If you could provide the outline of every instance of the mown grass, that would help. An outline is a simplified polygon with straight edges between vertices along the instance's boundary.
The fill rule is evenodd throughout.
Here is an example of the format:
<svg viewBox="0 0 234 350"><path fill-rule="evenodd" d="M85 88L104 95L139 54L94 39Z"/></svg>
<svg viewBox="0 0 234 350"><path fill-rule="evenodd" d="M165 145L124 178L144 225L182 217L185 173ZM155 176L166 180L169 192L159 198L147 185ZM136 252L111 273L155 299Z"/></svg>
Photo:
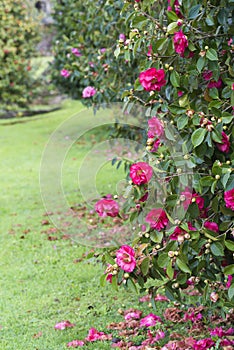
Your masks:
<svg viewBox="0 0 234 350"><path fill-rule="evenodd" d="M59 350L66 349L66 343L74 339L81 339L85 337L89 328L93 326L102 331L108 323L120 319L116 310L124 304L128 307L132 306L137 296L131 291L114 292L109 284L106 288L99 287L99 279L102 269L100 264L87 261L76 262L89 248L79 246L77 242L62 239L50 242L42 232L46 228L41 224L45 210L41 201L39 178L41 157L46 144L52 132L69 117L83 109L82 105L78 102L66 101L61 110L45 115L32 118L1 121L0 128L0 134L1 146L0 150L1 168L0 178L1 196L0 209L1 213L0 228L1 232L0 239L1 248L0 265L0 350ZM76 145L71 149L65 165L70 168L63 177L63 183L69 203L73 201L77 203L81 200L79 191L74 186L73 178L90 146L87 136L86 141ZM110 165L105 165L105 171L101 171L98 177L98 191L105 193L106 187L110 193L115 187L116 180L123 178L123 173L114 173ZM67 319L77 324L75 328L63 331L54 331L54 325L58 322ZM86 349L110 349L110 344L89 344ZM80 117L80 127L85 120ZM92 164L88 164L90 172Z"/></svg>

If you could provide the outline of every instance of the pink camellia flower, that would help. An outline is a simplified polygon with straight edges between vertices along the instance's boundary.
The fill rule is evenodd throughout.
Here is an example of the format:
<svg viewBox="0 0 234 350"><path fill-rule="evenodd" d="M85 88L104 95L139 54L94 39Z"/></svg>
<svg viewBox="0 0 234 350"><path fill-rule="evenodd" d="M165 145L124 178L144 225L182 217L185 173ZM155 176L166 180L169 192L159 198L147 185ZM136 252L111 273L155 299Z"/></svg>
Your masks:
<svg viewBox="0 0 234 350"><path fill-rule="evenodd" d="M178 97L181 97L183 95L183 91L178 91L177 93Z"/></svg>
<svg viewBox="0 0 234 350"><path fill-rule="evenodd" d="M191 313L185 312L183 319L183 321L187 322L189 320L193 322L197 321L202 319L203 317L201 313L196 314L193 312Z"/></svg>
<svg viewBox="0 0 234 350"><path fill-rule="evenodd" d="M95 205L95 210L101 218L102 217L107 217L105 216L115 217L118 215L119 211L119 207L118 203L114 200L107 198L102 198L104 199L100 199Z"/></svg>
<svg viewBox="0 0 234 350"><path fill-rule="evenodd" d="M68 349L70 347L76 348L80 346L80 347L85 345L84 341L78 340L74 340L68 343L67 344Z"/></svg>
<svg viewBox="0 0 234 350"><path fill-rule="evenodd" d="M210 295L210 300L215 303L216 302L218 302L216 301L220 298L219 297L218 293L214 292L213 291Z"/></svg>
<svg viewBox="0 0 234 350"><path fill-rule="evenodd" d="M68 78L71 74L68 70L64 69L63 68L60 72L61 76L65 78Z"/></svg>
<svg viewBox="0 0 234 350"><path fill-rule="evenodd" d="M211 79L213 75L213 72L209 70L205 70L202 74L202 75L205 81L206 80L207 81Z"/></svg>
<svg viewBox="0 0 234 350"><path fill-rule="evenodd" d="M150 57L151 57L152 53L152 45L149 45L148 48L147 56Z"/></svg>
<svg viewBox="0 0 234 350"><path fill-rule="evenodd" d="M209 89L214 88L221 88L222 86L222 81L220 77L218 80L218 81L211 80L207 86Z"/></svg>
<svg viewBox="0 0 234 350"><path fill-rule="evenodd" d="M140 319L141 315L142 315L142 311L135 309L128 309L130 310L126 310L124 313L124 317L126 321L131 320L135 320Z"/></svg>
<svg viewBox="0 0 234 350"><path fill-rule="evenodd" d="M232 350L234 347L234 340L224 339L222 339L219 345L225 349L228 350Z"/></svg>
<svg viewBox="0 0 234 350"><path fill-rule="evenodd" d="M83 91L82 93L82 97L85 98L89 98L95 95L97 91L96 90L95 88L91 86L87 86Z"/></svg>
<svg viewBox="0 0 234 350"><path fill-rule="evenodd" d="M174 35L173 39L175 51L182 57L184 57L184 54L185 50L188 46L188 42L187 38L182 31L181 29L179 32L175 32Z"/></svg>
<svg viewBox="0 0 234 350"><path fill-rule="evenodd" d="M203 210L204 206L204 198L203 198L198 194L194 192L195 193L191 193L189 189L184 190L186 191L181 192L181 199L185 210L187 210L190 204L193 202L197 203L198 207L200 211Z"/></svg>
<svg viewBox="0 0 234 350"><path fill-rule="evenodd" d="M77 48L72 48L71 51L75 56L80 57L82 55L79 49Z"/></svg>
<svg viewBox="0 0 234 350"><path fill-rule="evenodd" d="M139 185L145 184L149 182L153 175L153 170L151 166L148 163L144 162L137 162L139 163L135 163L130 166L130 177L132 180L134 184Z"/></svg>
<svg viewBox="0 0 234 350"><path fill-rule="evenodd" d="M162 322L161 318L158 316L152 313L149 314L140 320L140 327L149 327L153 326L158 322Z"/></svg>
<svg viewBox="0 0 234 350"><path fill-rule="evenodd" d="M222 142L220 143L216 143L216 147L222 152L227 153L229 152L230 146L229 137L224 133L226 132L222 132Z"/></svg>
<svg viewBox="0 0 234 350"><path fill-rule="evenodd" d="M135 252L133 248L127 245L123 245L116 253L117 263L120 268L126 272L132 272L135 268L136 267Z"/></svg>
<svg viewBox="0 0 234 350"><path fill-rule="evenodd" d="M106 48L101 48L100 51L101 54L104 54L106 52Z"/></svg>
<svg viewBox="0 0 234 350"><path fill-rule="evenodd" d="M166 296L159 294L157 294L154 299L156 301L169 301L169 300Z"/></svg>
<svg viewBox="0 0 234 350"><path fill-rule="evenodd" d="M205 338L200 340L195 343L193 349L196 350L205 350L211 348L214 344L215 346L215 342L210 338Z"/></svg>
<svg viewBox="0 0 234 350"><path fill-rule="evenodd" d="M150 224L150 227L159 231L163 229L168 225L169 219L168 219L165 211L161 208L153 208L147 215L145 221Z"/></svg>
<svg viewBox="0 0 234 350"><path fill-rule="evenodd" d="M219 228L217 224L218 223L207 221L204 223L204 227L208 229L209 230L213 231L217 233L219 232Z"/></svg>
<svg viewBox="0 0 234 350"><path fill-rule="evenodd" d="M229 336L234 334L234 328L230 328L226 331L221 327L216 327L216 328L210 331L210 335L213 336L218 336L220 338L225 336Z"/></svg>
<svg viewBox="0 0 234 350"><path fill-rule="evenodd" d="M160 91L160 90L166 83L165 77L165 73L163 69L157 69L153 67L154 68L150 68L140 73L139 78L140 83L144 88L147 91Z"/></svg>
<svg viewBox="0 0 234 350"><path fill-rule="evenodd" d="M111 339L112 336L104 333L105 332L100 332L96 329L95 328L91 328L89 331L88 335L85 339L86 341L93 342L99 340L107 340Z"/></svg>
<svg viewBox="0 0 234 350"><path fill-rule="evenodd" d="M230 288L233 278L233 276L232 275L228 275L228 279L226 284L226 288Z"/></svg>
<svg viewBox="0 0 234 350"><path fill-rule="evenodd" d="M75 326L76 325L70 322L71 321L65 320L67 321L63 321L58 323L54 326L54 328L59 330L63 330L67 328L71 328Z"/></svg>
<svg viewBox="0 0 234 350"><path fill-rule="evenodd" d="M149 126L148 135L149 138L160 137L164 135L164 126L162 121L155 116L148 120L148 128Z"/></svg>
<svg viewBox="0 0 234 350"><path fill-rule="evenodd" d="M224 198L226 207L229 208L234 211L234 188L228 191L224 192Z"/></svg>
<svg viewBox="0 0 234 350"><path fill-rule="evenodd" d="M189 233L188 232L184 230L177 226L174 231L170 236L169 238L172 240L176 240L180 242L184 241L184 236ZM189 230L193 230L192 231L196 230L196 228L194 228L190 222L188 222L188 226Z"/></svg>
<svg viewBox="0 0 234 350"><path fill-rule="evenodd" d="M153 144L151 149L150 152L153 153L157 152L158 148L160 145L160 140L158 139L156 139Z"/></svg>

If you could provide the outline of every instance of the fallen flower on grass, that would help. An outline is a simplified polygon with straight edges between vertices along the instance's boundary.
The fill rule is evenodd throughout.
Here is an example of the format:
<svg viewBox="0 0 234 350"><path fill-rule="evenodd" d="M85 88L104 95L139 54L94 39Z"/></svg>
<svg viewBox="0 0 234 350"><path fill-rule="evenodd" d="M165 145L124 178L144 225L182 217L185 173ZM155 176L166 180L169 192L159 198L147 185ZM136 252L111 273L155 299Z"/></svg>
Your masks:
<svg viewBox="0 0 234 350"><path fill-rule="evenodd" d="M160 317L152 313L149 314L140 320L140 327L147 327L154 326L157 322L161 322L162 321Z"/></svg>
<svg viewBox="0 0 234 350"><path fill-rule="evenodd" d="M104 332L100 332L96 329L95 328L91 328L89 331L88 336L84 339L87 341L91 342L99 340L105 341L103 340L110 340L112 339L112 335L110 334L105 334Z"/></svg>
<svg viewBox="0 0 234 350"><path fill-rule="evenodd" d="M84 346L85 345L84 341L78 340L74 340L72 341L68 343L67 342L67 347L71 347L75 348L80 346Z"/></svg>
<svg viewBox="0 0 234 350"><path fill-rule="evenodd" d="M65 320L67 321L62 321L58 323L54 326L54 328L59 330L63 330L67 328L71 328L75 326L76 325L70 322L71 321Z"/></svg>

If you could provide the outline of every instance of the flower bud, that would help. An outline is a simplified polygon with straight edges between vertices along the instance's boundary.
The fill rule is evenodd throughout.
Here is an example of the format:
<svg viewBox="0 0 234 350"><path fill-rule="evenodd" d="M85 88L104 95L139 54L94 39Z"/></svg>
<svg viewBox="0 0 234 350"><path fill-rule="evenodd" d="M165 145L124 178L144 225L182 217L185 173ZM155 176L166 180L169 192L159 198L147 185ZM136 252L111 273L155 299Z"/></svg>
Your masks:
<svg viewBox="0 0 234 350"><path fill-rule="evenodd" d="M174 251L169 251L168 254L169 257L172 258L173 258L175 254Z"/></svg>
<svg viewBox="0 0 234 350"><path fill-rule="evenodd" d="M124 278L127 279L129 278L129 274L128 273L124 273Z"/></svg>
<svg viewBox="0 0 234 350"><path fill-rule="evenodd" d="M215 175L215 179L218 180L220 179L220 175L216 174L218 175Z"/></svg>

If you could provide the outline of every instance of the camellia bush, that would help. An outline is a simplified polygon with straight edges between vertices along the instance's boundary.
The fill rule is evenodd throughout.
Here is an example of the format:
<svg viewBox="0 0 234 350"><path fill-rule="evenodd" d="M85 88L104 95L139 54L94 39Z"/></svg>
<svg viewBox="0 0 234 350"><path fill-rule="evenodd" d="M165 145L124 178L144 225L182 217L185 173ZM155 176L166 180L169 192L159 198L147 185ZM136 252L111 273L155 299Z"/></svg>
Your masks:
<svg viewBox="0 0 234 350"><path fill-rule="evenodd" d="M30 60L35 54L35 50L38 39L38 31L37 27L38 23L31 15L31 10L27 2L20 0L2 0L0 4L1 34L0 43L0 69L1 73L0 88L0 109L5 110L15 109L18 106L22 107L26 106L32 95L32 78L30 74L31 66Z"/></svg>
<svg viewBox="0 0 234 350"><path fill-rule="evenodd" d="M128 189L128 198L120 210L117 199L106 198L97 202L96 209L99 216L125 216L133 224L135 231L133 240L104 254L103 261L108 264L104 275L101 280L103 285L108 279L115 288L119 285L139 287L141 291L147 290L152 297L152 303L157 292L163 290L171 300L183 300L182 290L192 290L202 294L202 303L231 306L234 304L234 233L233 229L234 193L233 158L233 119L234 83L232 14L234 7L233 0L199 2L195 0L171 1L143 1L125 1L123 10L128 28L125 35L129 39L125 45L117 44L115 55L123 55L127 51L130 59L138 61L139 75L133 86L125 91L123 95L126 102L133 108L134 104L140 104L146 108L147 134L146 151L139 160L128 164L130 185Z"/></svg>
<svg viewBox="0 0 234 350"><path fill-rule="evenodd" d="M76 99L81 99L84 104L88 106L93 106L98 105L112 101L119 101L126 86L133 84L137 76L138 70L135 62L130 60L129 51L118 53L118 60L116 60L114 53L116 46L116 41L118 41L123 45L126 40L125 34L126 30L125 19L120 15L123 5L122 1L111 1L101 0L94 2L90 0L85 2L70 0L65 0L56 4L54 14L55 24L57 32L54 48L55 54L53 79L56 85L61 91L66 93Z"/></svg>
<svg viewBox="0 0 234 350"><path fill-rule="evenodd" d="M115 217L120 216L133 225L134 237L124 245L104 252L103 259L106 269L100 281L104 285L108 280L116 288L120 284L149 292L153 304L156 293L163 290L170 300L183 300L183 291L200 293L204 305L234 306L234 233L232 224L234 207L233 144L234 69L233 60L233 16L234 4L232 0L214 0L201 2L194 0L162 0L116 1L106 1L95 4L88 2L85 6L68 0L57 6L59 33L56 51L56 66L59 73L58 83L75 97L82 97L86 104L94 106L98 103L117 101L121 95L129 111L140 104L145 110L145 118L147 139L144 152L136 162L126 161L129 184L124 206L120 200L107 197L99 200L95 207L97 215Z"/></svg>

